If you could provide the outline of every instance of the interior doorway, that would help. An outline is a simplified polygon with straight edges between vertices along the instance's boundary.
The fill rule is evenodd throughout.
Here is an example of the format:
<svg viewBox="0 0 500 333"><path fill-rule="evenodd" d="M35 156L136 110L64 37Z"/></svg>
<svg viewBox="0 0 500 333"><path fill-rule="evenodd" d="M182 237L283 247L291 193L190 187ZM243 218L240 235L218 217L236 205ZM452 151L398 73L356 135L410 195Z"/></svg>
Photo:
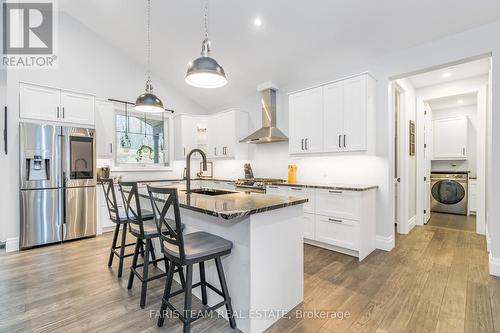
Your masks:
<svg viewBox="0 0 500 333"><path fill-rule="evenodd" d="M482 57L436 67L432 69L396 78L392 81L392 100L394 120L394 197L396 232L404 234L410 232L414 226L427 224L485 234L487 229L486 220L486 192L487 176L488 132L491 109L487 96L491 86L491 56Z"/></svg>

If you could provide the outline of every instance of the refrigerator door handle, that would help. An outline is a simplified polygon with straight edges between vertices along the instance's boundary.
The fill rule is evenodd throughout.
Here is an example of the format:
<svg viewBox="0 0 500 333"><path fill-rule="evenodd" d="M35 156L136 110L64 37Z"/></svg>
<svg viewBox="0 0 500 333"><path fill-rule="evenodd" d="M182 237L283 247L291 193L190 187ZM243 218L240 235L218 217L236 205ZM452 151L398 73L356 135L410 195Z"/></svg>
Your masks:
<svg viewBox="0 0 500 333"><path fill-rule="evenodd" d="M4 150L6 156L8 153L8 117L7 119L8 114L7 110L7 106L5 106L4 109L4 133L3 131L4 139Z"/></svg>

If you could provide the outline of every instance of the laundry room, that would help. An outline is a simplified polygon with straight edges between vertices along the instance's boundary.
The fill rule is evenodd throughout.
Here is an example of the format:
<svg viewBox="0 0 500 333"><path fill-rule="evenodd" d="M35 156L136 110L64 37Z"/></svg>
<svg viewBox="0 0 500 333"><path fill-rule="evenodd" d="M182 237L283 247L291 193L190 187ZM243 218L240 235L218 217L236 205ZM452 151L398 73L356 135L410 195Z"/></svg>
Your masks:
<svg viewBox="0 0 500 333"><path fill-rule="evenodd" d="M480 234L486 234L486 220L484 203L487 187L485 181L487 170L488 147L487 143L490 137L489 125L491 121L491 111L489 97L491 64L488 56L480 58L449 64L394 79L395 144L396 158L395 186L397 231L403 234L407 233L416 225L426 225L473 232Z"/></svg>

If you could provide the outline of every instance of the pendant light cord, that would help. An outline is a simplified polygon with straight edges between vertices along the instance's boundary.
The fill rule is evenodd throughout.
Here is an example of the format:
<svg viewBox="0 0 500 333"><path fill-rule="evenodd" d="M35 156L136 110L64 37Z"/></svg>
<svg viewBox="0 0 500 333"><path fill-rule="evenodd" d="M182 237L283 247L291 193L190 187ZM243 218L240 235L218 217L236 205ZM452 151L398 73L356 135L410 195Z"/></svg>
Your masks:
<svg viewBox="0 0 500 333"><path fill-rule="evenodd" d="M150 34L151 14L151 0L147 0L147 78L146 91L148 91L152 90L151 81L151 39Z"/></svg>
<svg viewBox="0 0 500 333"><path fill-rule="evenodd" d="M204 18L205 37L205 40L208 40L208 16L209 4L208 0L205 0Z"/></svg>

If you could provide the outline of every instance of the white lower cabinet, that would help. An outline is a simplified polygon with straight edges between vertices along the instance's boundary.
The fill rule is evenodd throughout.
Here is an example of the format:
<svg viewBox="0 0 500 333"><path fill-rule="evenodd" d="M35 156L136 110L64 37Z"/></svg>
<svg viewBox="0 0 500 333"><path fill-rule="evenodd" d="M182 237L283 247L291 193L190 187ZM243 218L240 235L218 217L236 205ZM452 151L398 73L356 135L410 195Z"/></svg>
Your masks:
<svg viewBox="0 0 500 333"><path fill-rule="evenodd" d="M97 208L97 229L99 234L103 232L110 231L114 230L116 224L111 221L106 201L106 198L101 184L98 184L96 189L97 205L96 210ZM115 187L115 192L117 196L118 206L123 207L121 203L122 201L121 197L118 197L120 192Z"/></svg>
<svg viewBox="0 0 500 333"><path fill-rule="evenodd" d="M315 214L305 213L303 215L303 237L307 239L314 239L315 237L315 227L316 229L315 222Z"/></svg>
<svg viewBox="0 0 500 333"><path fill-rule="evenodd" d="M316 240L328 244L341 247L352 250L358 250L359 239L359 226L358 222L345 219L327 217L318 215L316 221L316 227L317 233Z"/></svg>
<svg viewBox="0 0 500 333"><path fill-rule="evenodd" d="M201 183L201 187L212 189L233 190L237 189L236 188L235 182L230 181L214 180L202 180Z"/></svg>
<svg viewBox="0 0 500 333"><path fill-rule="evenodd" d="M288 196L300 196L308 198L308 203L304 204L303 225L303 232L304 242L314 245L356 256L362 260L375 249L376 230L375 225L375 190L361 191L350 191L303 187L268 185L266 189L266 194Z"/></svg>
<svg viewBox="0 0 500 333"><path fill-rule="evenodd" d="M468 189L469 207L469 213L475 215L477 211L477 180L475 179L469 179Z"/></svg>

